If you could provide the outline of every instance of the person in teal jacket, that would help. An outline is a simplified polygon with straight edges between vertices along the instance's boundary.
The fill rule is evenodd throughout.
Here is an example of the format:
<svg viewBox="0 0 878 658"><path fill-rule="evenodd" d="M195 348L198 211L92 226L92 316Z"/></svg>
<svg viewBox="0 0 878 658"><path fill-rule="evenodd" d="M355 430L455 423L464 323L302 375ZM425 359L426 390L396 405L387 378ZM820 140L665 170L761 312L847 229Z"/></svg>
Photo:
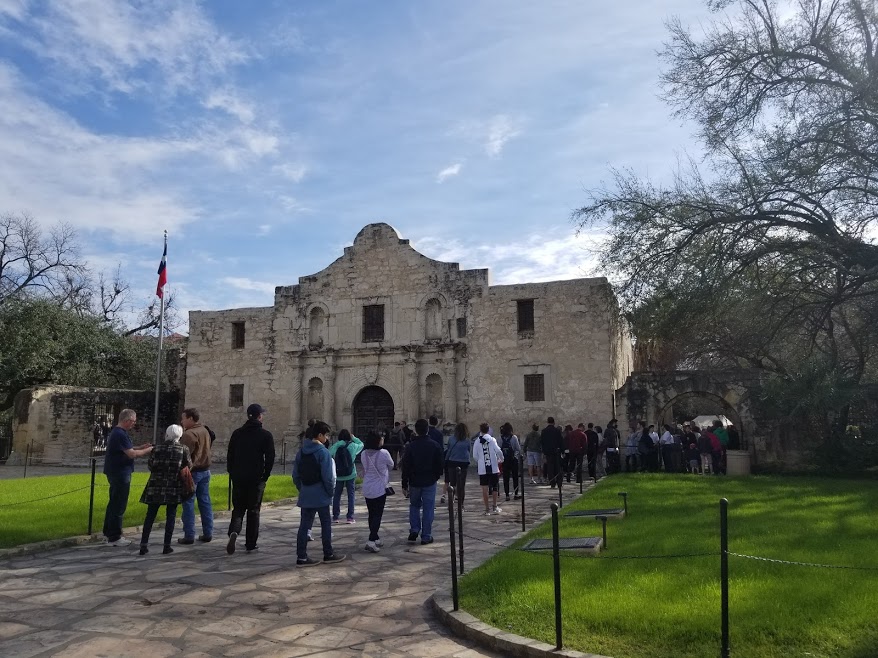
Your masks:
<svg viewBox="0 0 878 658"><path fill-rule="evenodd" d="M355 486L357 474L355 463L356 458L363 449L363 442L358 438L354 436L346 429L341 429L338 435L338 441L329 448L330 455L336 463L336 482L334 491L332 511L333 523L339 523L340 515L340 507L342 491L347 489L348 505L346 523L351 524L355 523L354 513L355 509ZM346 460L336 459L336 453L342 449L346 449L350 456L349 462ZM350 468L350 473L342 473L339 469L339 464L348 464Z"/></svg>

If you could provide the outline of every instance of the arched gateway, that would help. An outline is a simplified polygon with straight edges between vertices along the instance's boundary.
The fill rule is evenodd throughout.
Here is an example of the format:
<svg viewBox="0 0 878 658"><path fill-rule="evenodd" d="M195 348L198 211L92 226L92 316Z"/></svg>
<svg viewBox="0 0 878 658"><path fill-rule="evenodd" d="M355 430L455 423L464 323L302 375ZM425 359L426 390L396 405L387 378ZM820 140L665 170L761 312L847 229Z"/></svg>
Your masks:
<svg viewBox="0 0 878 658"><path fill-rule="evenodd" d="M352 430L355 436L362 438L370 431L374 430L382 424L389 430L394 426L394 405L392 397L386 390L378 386L367 386L358 393L353 402L353 425Z"/></svg>

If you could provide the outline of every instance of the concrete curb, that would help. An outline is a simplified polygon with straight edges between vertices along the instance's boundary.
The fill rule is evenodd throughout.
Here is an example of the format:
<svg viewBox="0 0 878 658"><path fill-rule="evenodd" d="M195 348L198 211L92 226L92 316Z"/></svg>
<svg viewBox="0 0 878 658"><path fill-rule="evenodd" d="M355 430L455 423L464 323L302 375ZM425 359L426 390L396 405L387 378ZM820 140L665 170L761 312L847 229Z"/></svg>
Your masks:
<svg viewBox="0 0 878 658"><path fill-rule="evenodd" d="M48 540L16 546L5 549L0 549L0 561L7 559L26 556L64 548L103 543L104 539L100 532L90 535L84 535ZM277 507L294 504L298 498L285 498L263 503L263 507ZM123 534L132 535L140 535L143 526L134 526L123 529ZM227 510L214 511L214 519L230 518L231 512Z"/></svg>
<svg viewBox="0 0 878 658"><path fill-rule="evenodd" d="M518 658L556 658L560 656L567 658L608 658L596 654L584 653L570 649L555 650L553 646L543 642L514 634L488 625L465 611L454 611L452 599L447 590L439 590L431 597L430 602L437 619L457 636L473 641L487 649L500 653L505 656L514 656Z"/></svg>

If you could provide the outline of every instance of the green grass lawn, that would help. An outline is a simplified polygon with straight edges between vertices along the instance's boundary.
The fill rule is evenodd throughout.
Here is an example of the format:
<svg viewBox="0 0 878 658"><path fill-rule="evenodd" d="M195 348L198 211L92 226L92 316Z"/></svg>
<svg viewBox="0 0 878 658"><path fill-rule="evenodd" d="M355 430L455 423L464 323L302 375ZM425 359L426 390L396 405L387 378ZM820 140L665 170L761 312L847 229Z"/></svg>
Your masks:
<svg viewBox="0 0 878 658"><path fill-rule="evenodd" d="M0 549L26 543L86 534L88 525L90 473L72 475L37 477L18 479L0 480ZM145 516L147 506L138 502L148 478L148 473L134 473L132 480L129 502L124 520L124 527L141 525ZM290 476L278 473L268 480L263 500L267 502L296 496L297 492ZM106 478L99 472L96 477L94 508L93 532L100 533L108 497ZM215 510L226 510L228 506L228 474L216 473L211 476L211 498ZM65 492L73 492L38 502L25 502ZM159 520L163 522L164 511L159 513ZM200 530L200 522L196 517L196 528ZM177 517L182 511L178 506Z"/></svg>
<svg viewBox="0 0 878 658"><path fill-rule="evenodd" d="M719 498L729 499L729 552L806 562L874 567L873 572L780 565L730 556L730 628L732 656L758 657L824 657L864 658L878 656L878 482L815 478L773 477L725 478L655 475L608 477L579 501L561 510L560 533L562 537L600 536L600 522L592 519L565 519L564 511L620 506L618 491L628 491L630 517L608 521L608 550L601 556L626 556L716 552L716 556L654 560L623 560L564 556L561 563L564 647L619 657L716 657L720 652ZM493 626L554 644L554 602L551 558L508 549L461 579L461 607ZM534 530L527 538L551 537L550 522Z"/></svg>

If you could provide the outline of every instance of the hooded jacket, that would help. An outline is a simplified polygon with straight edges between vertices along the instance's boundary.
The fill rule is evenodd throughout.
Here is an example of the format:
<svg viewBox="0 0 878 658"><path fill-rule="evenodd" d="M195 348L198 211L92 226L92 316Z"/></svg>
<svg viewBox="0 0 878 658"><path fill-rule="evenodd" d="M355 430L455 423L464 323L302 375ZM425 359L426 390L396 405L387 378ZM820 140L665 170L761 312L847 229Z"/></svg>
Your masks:
<svg viewBox="0 0 878 658"><path fill-rule="evenodd" d="M479 475L498 474L500 470L499 464L503 463L504 460L502 452L497 443L496 439L489 434L482 434L475 440L472 450L473 457L477 464Z"/></svg>
<svg viewBox="0 0 878 658"><path fill-rule="evenodd" d="M243 426L235 430L230 437L227 454L227 469L233 481L248 482L267 481L271 473L275 459L275 451L273 437L271 433L263 428L260 421L248 419Z"/></svg>
<svg viewBox="0 0 878 658"><path fill-rule="evenodd" d="M344 445L348 450L351 456L351 460L354 465L353 472L347 476L339 476L336 472L336 481L345 481L357 478L357 470L355 462L356 458L363 450L364 444L359 438L352 435L350 442L338 441L329 448L330 457L334 459L337 451Z"/></svg>
<svg viewBox="0 0 878 658"><path fill-rule="evenodd" d="M336 481L335 464L327 448L319 442L312 439L305 439L301 448L294 459L292 479L299 492L297 506L301 508L314 508L327 507L331 505ZM314 484L305 485L300 476L301 457L306 454L312 454L316 460L321 472L321 481Z"/></svg>

